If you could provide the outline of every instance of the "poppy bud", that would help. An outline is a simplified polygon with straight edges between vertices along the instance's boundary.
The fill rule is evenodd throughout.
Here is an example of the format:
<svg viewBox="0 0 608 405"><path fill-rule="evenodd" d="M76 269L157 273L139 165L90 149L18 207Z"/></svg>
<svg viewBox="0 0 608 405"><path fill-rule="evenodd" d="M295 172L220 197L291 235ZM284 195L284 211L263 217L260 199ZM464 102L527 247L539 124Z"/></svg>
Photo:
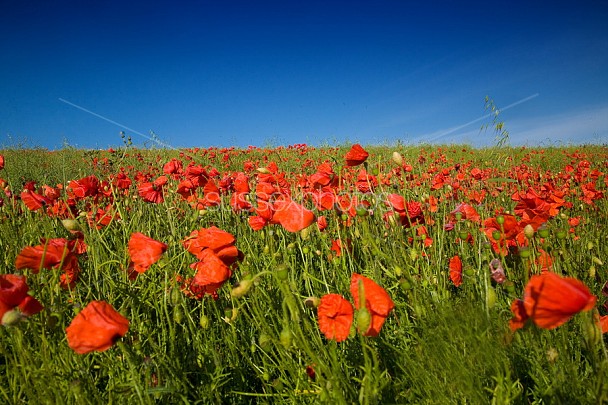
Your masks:
<svg viewBox="0 0 608 405"><path fill-rule="evenodd" d="M496 291L492 287L488 287L487 296L486 303L487 301L488 308L492 308L494 307L496 303L497 297Z"/></svg>
<svg viewBox="0 0 608 405"><path fill-rule="evenodd" d="M1 324L5 326L14 326L20 322L23 317L21 313L18 309L13 309L8 311L3 315L1 320Z"/></svg>
<svg viewBox="0 0 608 405"><path fill-rule="evenodd" d="M542 226L538 228L538 233L541 238L545 238L549 236L549 229L544 225L542 225Z"/></svg>
<svg viewBox="0 0 608 405"><path fill-rule="evenodd" d="M501 236L501 235L500 231L496 230L492 232L492 238L497 241L500 240Z"/></svg>
<svg viewBox="0 0 608 405"><path fill-rule="evenodd" d="M360 333L364 333L368 331L371 325L371 315L367 308L360 308L362 309L358 310L356 318L357 324L358 329Z"/></svg>
<svg viewBox="0 0 608 405"><path fill-rule="evenodd" d="M287 280L289 273L289 269L287 265L283 263L283 264L278 265L275 270L275 273L278 279L282 281Z"/></svg>
<svg viewBox="0 0 608 405"><path fill-rule="evenodd" d="M504 216L501 215L496 217L496 221L499 225L503 225L505 221L505 220Z"/></svg>
<svg viewBox="0 0 608 405"><path fill-rule="evenodd" d="M403 157L399 152L395 151L392 154L392 158L393 162L397 164L398 166L402 166L403 162Z"/></svg>
<svg viewBox="0 0 608 405"><path fill-rule="evenodd" d="M288 327L284 327L282 331L280 333L279 339L282 346L287 349L291 347L293 340L293 336L291 331Z"/></svg>
<svg viewBox="0 0 608 405"><path fill-rule="evenodd" d="M531 224L529 224L524 227L524 234L528 239L532 239L532 238L534 235L534 229Z"/></svg>
<svg viewBox="0 0 608 405"><path fill-rule="evenodd" d="M317 308L320 304L320 299L317 297L309 297L304 300L304 305L308 308Z"/></svg>
<svg viewBox="0 0 608 405"><path fill-rule="evenodd" d="M530 249L526 247L523 247L519 249L519 256L523 258L529 258L531 254Z"/></svg>
<svg viewBox="0 0 608 405"><path fill-rule="evenodd" d="M172 305L178 305L181 301L182 296L181 295L181 291L176 287L175 287L171 289L170 297L170 301Z"/></svg>
<svg viewBox="0 0 608 405"><path fill-rule="evenodd" d="M270 336L264 333L261 333L258 339L258 345L265 351L269 350L271 347L272 340Z"/></svg>
<svg viewBox="0 0 608 405"><path fill-rule="evenodd" d="M411 289L412 287L410 281L404 278L399 281L399 284L402 290L406 291Z"/></svg>
<svg viewBox="0 0 608 405"><path fill-rule="evenodd" d="M62 219L61 222L65 229L69 231L77 231L81 230L80 226L78 221L74 219Z"/></svg>
<svg viewBox="0 0 608 405"><path fill-rule="evenodd" d="M250 279L243 279L235 285L233 289L231 291L231 296L235 298L239 298L244 296L248 293L251 288L253 281Z"/></svg>
<svg viewBox="0 0 608 405"><path fill-rule="evenodd" d="M271 172L265 167L259 167L261 168L257 168L256 171L261 174L270 174Z"/></svg>
<svg viewBox="0 0 608 405"><path fill-rule="evenodd" d="M567 236L567 232L562 230L560 231L558 231L556 235L558 239L565 239Z"/></svg>
<svg viewBox="0 0 608 405"><path fill-rule="evenodd" d="M209 325L209 319L205 314L201 314L200 317L199 321L199 325L201 328L202 329L207 329L207 328Z"/></svg>
<svg viewBox="0 0 608 405"><path fill-rule="evenodd" d="M313 227L313 225L312 225L305 228L300 231L300 234L303 240L307 240L309 237Z"/></svg>
<svg viewBox="0 0 608 405"><path fill-rule="evenodd" d="M462 219L462 213L460 212L456 212L455 214L455 218L458 222L459 221Z"/></svg>
<svg viewBox="0 0 608 405"><path fill-rule="evenodd" d="M515 291L515 286L513 282L509 280L506 280L503 284L504 287L506 291L510 293L514 293Z"/></svg>
<svg viewBox="0 0 608 405"><path fill-rule="evenodd" d="M176 306L174 309L173 315L173 319L175 323L180 324L183 322L184 316L183 311L180 306Z"/></svg>

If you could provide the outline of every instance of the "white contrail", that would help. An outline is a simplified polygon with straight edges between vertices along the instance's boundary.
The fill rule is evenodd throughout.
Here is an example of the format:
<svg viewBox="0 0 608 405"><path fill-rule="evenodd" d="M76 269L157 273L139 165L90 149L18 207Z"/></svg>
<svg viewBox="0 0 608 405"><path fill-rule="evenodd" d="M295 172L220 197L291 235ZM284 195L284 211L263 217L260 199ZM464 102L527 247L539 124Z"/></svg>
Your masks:
<svg viewBox="0 0 608 405"><path fill-rule="evenodd" d="M60 101L92 115L108 122L126 130L134 133L143 137L144 138L156 143L164 147L171 149L175 149L175 148L158 140L148 136L144 134L126 126L103 116L87 109L83 107L68 101L62 98L59 98Z"/></svg>
<svg viewBox="0 0 608 405"><path fill-rule="evenodd" d="M429 142L437 140L443 137L459 130L470 125L480 121L489 117L496 113L492 112L466 123L456 127L450 129L444 132L429 140ZM534 94L513 103L503 108L497 108L498 112L504 111L523 103L535 98L539 96L539 92Z"/></svg>

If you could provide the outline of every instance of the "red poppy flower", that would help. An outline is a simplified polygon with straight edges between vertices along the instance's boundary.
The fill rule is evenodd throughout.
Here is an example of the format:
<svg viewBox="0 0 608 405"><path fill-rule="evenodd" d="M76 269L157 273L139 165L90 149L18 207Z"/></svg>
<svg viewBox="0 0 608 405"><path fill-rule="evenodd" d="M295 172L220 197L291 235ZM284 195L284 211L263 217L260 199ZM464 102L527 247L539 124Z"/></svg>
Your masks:
<svg viewBox="0 0 608 405"><path fill-rule="evenodd" d="M70 181L68 185L68 195L72 198L77 198L81 199L89 196L93 196L97 194L99 186L99 180L93 175L92 175L76 180Z"/></svg>
<svg viewBox="0 0 608 405"><path fill-rule="evenodd" d="M362 164L369 156L368 152L363 149L361 145L355 143L351 148L346 154L344 158L345 158L347 166L356 166Z"/></svg>
<svg viewBox="0 0 608 405"><path fill-rule="evenodd" d="M23 202L30 211L35 211L50 203L52 201L47 198L33 191L29 190L24 190L20 195L20 197Z"/></svg>
<svg viewBox="0 0 608 405"><path fill-rule="evenodd" d="M536 275L531 278L525 288L523 306L526 315L538 326L545 329L553 329L565 323L573 316L579 312L592 309L596 302L596 297L592 295L584 283L576 279L568 277L563 277L551 272L547 272L540 275ZM522 325L526 318L521 311L521 303L513 304L515 319L511 324L511 329L515 330Z"/></svg>
<svg viewBox="0 0 608 405"><path fill-rule="evenodd" d="M62 238L55 238L44 241L41 245L25 247L18 255L15 263L15 267L20 270L26 268L31 269L37 274L41 268L49 269L60 264L62 261L64 262L74 244Z"/></svg>
<svg viewBox="0 0 608 405"><path fill-rule="evenodd" d="M118 339L126 334L129 328L129 321L120 314L109 303L102 301L92 301L80 312L76 316L71 323L66 329L68 345L78 354L84 354L94 351L104 351L110 348Z"/></svg>
<svg viewBox="0 0 608 405"><path fill-rule="evenodd" d="M163 190L164 185L166 184L168 180L166 176L160 176L153 182L144 182L138 186L138 194L143 200L147 202L160 204L164 201Z"/></svg>
<svg viewBox="0 0 608 405"><path fill-rule="evenodd" d="M457 288L462 284L462 277L463 271L461 259L456 255L450 259L449 263L450 279Z"/></svg>
<svg viewBox="0 0 608 405"><path fill-rule="evenodd" d="M521 299L517 299L513 301L511 306L511 310L513 314L513 318L509 322L510 329L513 331L522 328L529 317L527 313L525 308L524 303Z"/></svg>
<svg viewBox="0 0 608 405"><path fill-rule="evenodd" d="M131 260L130 267L139 273L144 273L150 266L158 261L163 253L167 250L167 245L161 242L155 240L141 233L133 233L128 243L128 250Z"/></svg>
<svg viewBox="0 0 608 405"><path fill-rule="evenodd" d="M608 315L607 315L600 317L599 320L600 327L602 331L602 333L608 333Z"/></svg>
<svg viewBox="0 0 608 405"><path fill-rule="evenodd" d="M0 170L2 170L4 168L5 164L5 159L3 155L0 155Z"/></svg>
<svg viewBox="0 0 608 405"><path fill-rule="evenodd" d="M192 231L190 235L184 240L183 244L186 249L200 260L204 257L203 252L208 249L212 250L224 263L225 265L230 266L242 257L242 253L234 246L235 242L235 237L231 234L214 226L207 228L202 228L198 230Z"/></svg>
<svg viewBox="0 0 608 405"><path fill-rule="evenodd" d="M2 318L10 311L18 307L18 315L23 316L31 316L41 311L43 307L38 300L28 294L29 288L26 283L26 278L23 276L11 274L0 275L0 323L4 324L10 321Z"/></svg>
<svg viewBox="0 0 608 405"><path fill-rule="evenodd" d="M194 284L200 287L204 287L206 293L212 294L222 286L231 276L231 269L210 249L204 249L200 255L201 261L192 264L191 267L197 270L197 272L193 280Z"/></svg>
<svg viewBox="0 0 608 405"><path fill-rule="evenodd" d="M313 212L305 208L291 199L287 198L285 199L276 201L274 204L274 213L272 219L272 223L280 223L288 232L298 232L315 222L315 216Z"/></svg>
<svg viewBox="0 0 608 405"><path fill-rule="evenodd" d="M368 330L361 332L365 336L377 336L385 320L390 312L394 307L394 303L386 291L372 280L354 272L351 279L350 289L353 296L356 308L361 310L361 303L359 293L359 284L361 281L365 299L365 305L371 316L371 321Z"/></svg>
<svg viewBox="0 0 608 405"><path fill-rule="evenodd" d="M320 303L317 309L318 319L320 331L324 334L327 339L332 339L338 342L344 341L348 336L350 332L350 328L353 321L353 315L354 311L352 306L349 301L337 294L327 294L320 299Z"/></svg>

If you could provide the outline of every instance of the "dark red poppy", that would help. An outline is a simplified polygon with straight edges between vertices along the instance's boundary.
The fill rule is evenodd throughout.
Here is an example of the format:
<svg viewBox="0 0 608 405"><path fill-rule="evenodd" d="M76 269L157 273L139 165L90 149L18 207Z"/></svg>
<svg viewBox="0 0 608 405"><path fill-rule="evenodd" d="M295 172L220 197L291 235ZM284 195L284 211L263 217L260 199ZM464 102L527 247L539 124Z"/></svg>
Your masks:
<svg viewBox="0 0 608 405"><path fill-rule="evenodd" d="M17 309L17 319L26 316L30 316L42 311L43 307L38 300L28 294L29 287L26 283L26 279L24 276L11 274L0 275L0 323L5 324L13 322L13 319L5 319L4 316L11 311Z"/></svg>
<svg viewBox="0 0 608 405"><path fill-rule="evenodd" d="M449 262L450 279L457 288L462 284L462 276L463 272L462 263L460 257L457 255L451 258Z"/></svg>
<svg viewBox="0 0 608 405"><path fill-rule="evenodd" d="M364 292L365 300L365 305L371 316L371 321L369 327L366 331L361 331L362 335L367 336L377 336L385 320L388 316L390 312L394 307L394 303L386 291L371 279L354 272L351 278L350 290L355 302L355 306L359 311L361 308L361 302L360 291Z"/></svg>
<svg viewBox="0 0 608 405"><path fill-rule="evenodd" d="M118 339L126 334L129 328L129 321L119 313L109 304L103 301L92 301L80 312L76 316L71 323L66 329L68 345L78 354L85 354L95 350L101 352L110 348Z"/></svg>
<svg viewBox="0 0 608 405"><path fill-rule="evenodd" d="M129 267L136 271L138 273L144 273L152 264L156 263L167 249L167 245L138 232L139 233L133 233L128 243L128 250L131 260Z"/></svg>
<svg viewBox="0 0 608 405"><path fill-rule="evenodd" d="M362 146L358 144L354 144L344 157L346 161L347 166L356 166L362 164L369 156L368 152L364 150Z"/></svg>
<svg viewBox="0 0 608 405"><path fill-rule="evenodd" d="M317 309L318 319L320 331L324 334L327 339L332 339L338 342L344 341L348 337L353 320L353 315L354 311L350 302L338 294L327 294L320 299L320 303Z"/></svg>

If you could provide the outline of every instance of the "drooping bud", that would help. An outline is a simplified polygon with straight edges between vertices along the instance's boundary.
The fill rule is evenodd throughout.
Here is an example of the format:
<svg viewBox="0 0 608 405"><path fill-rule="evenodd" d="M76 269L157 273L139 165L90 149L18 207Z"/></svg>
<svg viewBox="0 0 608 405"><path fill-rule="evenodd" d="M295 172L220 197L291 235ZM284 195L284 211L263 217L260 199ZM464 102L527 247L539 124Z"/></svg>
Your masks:
<svg viewBox="0 0 608 405"><path fill-rule="evenodd" d="M240 298L244 296L248 293L251 288L254 282L250 279L243 279L235 285L231 291L231 296L235 298Z"/></svg>

